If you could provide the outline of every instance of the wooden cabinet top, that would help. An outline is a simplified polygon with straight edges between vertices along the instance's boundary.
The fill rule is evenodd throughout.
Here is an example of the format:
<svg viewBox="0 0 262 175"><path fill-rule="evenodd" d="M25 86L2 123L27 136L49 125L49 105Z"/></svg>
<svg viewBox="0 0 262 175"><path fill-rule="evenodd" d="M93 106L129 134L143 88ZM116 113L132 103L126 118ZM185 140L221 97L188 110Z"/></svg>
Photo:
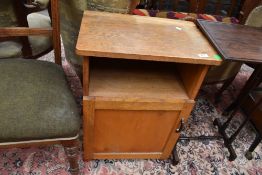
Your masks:
<svg viewBox="0 0 262 175"><path fill-rule="evenodd" d="M89 56L104 57L128 59L141 60L146 60L172 62L198 64L215 65L219 65L221 62L216 52L202 33L201 33L193 22L177 20L129 15L101 12L89 11L85 11L83 17L80 31L76 48L76 53L82 56Z"/></svg>

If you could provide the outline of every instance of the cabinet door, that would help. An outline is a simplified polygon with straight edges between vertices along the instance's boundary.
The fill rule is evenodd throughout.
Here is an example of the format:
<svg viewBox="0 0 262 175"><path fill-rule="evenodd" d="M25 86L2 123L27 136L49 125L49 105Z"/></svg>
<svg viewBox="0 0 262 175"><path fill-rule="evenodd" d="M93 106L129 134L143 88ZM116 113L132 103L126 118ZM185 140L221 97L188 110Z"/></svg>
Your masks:
<svg viewBox="0 0 262 175"><path fill-rule="evenodd" d="M116 110L95 110L94 128L94 152L112 153L116 152L129 153L146 153L155 152L162 153L168 140L171 133L177 122L179 114L179 111L154 111Z"/></svg>
<svg viewBox="0 0 262 175"><path fill-rule="evenodd" d="M131 108L135 107L138 108L137 103L132 103L134 106L124 103L124 105L118 104L116 109L115 105L111 106L112 102L108 103L100 103L92 98L83 100L84 115L83 119L84 157L85 160L98 159L117 159L136 158L143 159L147 158L158 159L164 159L168 158L180 134L176 130L180 125L181 116L186 116L189 108L193 104L187 105L189 104L178 103L171 105L163 102L162 105L147 105L147 103L141 103L145 105L140 108L140 110L136 109L125 109L126 107ZM175 108L172 110L163 110L163 108L171 108ZM107 107L112 107L115 106L113 109Z"/></svg>

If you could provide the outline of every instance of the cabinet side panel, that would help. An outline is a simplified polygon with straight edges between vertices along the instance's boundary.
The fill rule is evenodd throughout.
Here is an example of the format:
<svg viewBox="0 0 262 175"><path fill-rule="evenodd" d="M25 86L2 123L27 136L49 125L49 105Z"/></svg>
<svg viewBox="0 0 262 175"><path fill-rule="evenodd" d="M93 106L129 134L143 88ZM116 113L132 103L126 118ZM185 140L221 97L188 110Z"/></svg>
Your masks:
<svg viewBox="0 0 262 175"><path fill-rule="evenodd" d="M93 159L93 150L94 130L94 119L95 107L95 103L94 99L91 98L87 100L83 100L83 135L84 153L84 160L89 160Z"/></svg>
<svg viewBox="0 0 262 175"><path fill-rule="evenodd" d="M179 117L171 133L170 134L169 139L166 144L165 147L165 148L161 156L161 159L166 159L170 156L171 152L176 144L179 137L180 133L177 132L177 128L178 130L181 126L181 121L183 118L184 122L187 122L187 120L195 104L193 100L191 101L187 101L189 102L185 104L183 109L182 110L179 115Z"/></svg>
<svg viewBox="0 0 262 175"><path fill-rule="evenodd" d="M186 64L185 64L180 64L176 66L176 68L184 85L185 88L190 99L194 100L195 99L202 84L208 70L209 66L207 65Z"/></svg>

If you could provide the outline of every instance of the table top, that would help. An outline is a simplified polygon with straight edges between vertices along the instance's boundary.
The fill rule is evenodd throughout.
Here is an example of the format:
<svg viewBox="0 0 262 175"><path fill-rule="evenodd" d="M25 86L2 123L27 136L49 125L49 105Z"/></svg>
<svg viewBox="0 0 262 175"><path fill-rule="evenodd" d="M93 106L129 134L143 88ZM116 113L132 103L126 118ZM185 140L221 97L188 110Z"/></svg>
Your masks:
<svg viewBox="0 0 262 175"><path fill-rule="evenodd" d="M142 60L174 62L211 65L218 65L222 62L218 56L216 51L202 33L201 33L193 22L177 20L129 15L109 13L105 12L85 11L83 17L79 35L76 48L76 53L82 56L90 56L116 58Z"/></svg>
<svg viewBox="0 0 262 175"><path fill-rule="evenodd" d="M231 24L227 24L219 22L213 22L201 20L197 20L197 24L210 41L225 60L239 61L244 62L258 63L262 63L262 28L257 28L243 25Z"/></svg>

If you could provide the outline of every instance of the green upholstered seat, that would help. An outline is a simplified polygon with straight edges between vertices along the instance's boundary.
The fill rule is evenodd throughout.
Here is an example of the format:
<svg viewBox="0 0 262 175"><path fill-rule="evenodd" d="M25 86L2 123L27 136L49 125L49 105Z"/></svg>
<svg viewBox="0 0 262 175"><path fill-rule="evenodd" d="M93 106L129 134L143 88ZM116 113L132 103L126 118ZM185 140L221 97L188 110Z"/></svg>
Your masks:
<svg viewBox="0 0 262 175"><path fill-rule="evenodd" d="M77 136L80 126L80 119L75 101L68 86L63 70L60 66L53 63L36 60L10 59L0 59L0 138L0 142L6 142L25 141L37 139L65 138Z"/></svg>

